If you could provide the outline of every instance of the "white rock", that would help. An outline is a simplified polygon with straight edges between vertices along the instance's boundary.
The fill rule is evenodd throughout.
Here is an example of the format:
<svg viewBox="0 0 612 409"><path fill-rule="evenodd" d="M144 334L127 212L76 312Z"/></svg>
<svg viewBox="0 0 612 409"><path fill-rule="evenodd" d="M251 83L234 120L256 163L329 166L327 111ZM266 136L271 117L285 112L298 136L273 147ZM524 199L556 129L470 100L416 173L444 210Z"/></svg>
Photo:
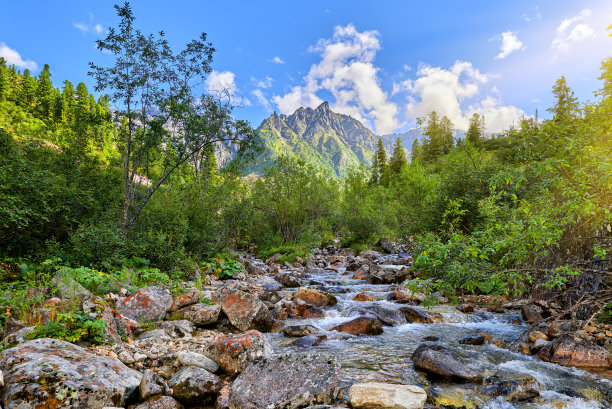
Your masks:
<svg viewBox="0 0 612 409"><path fill-rule="evenodd" d="M219 369L219 365L215 362L209 358L201 354L194 352L186 351L182 351L177 354L177 358L183 366L195 366L206 370L213 373Z"/></svg>
<svg viewBox="0 0 612 409"><path fill-rule="evenodd" d="M427 398L426 392L422 388L412 385L403 385L379 383L364 383L352 385L349 391L349 398L352 407L356 409L422 409Z"/></svg>
<svg viewBox="0 0 612 409"><path fill-rule="evenodd" d="M140 362L144 361L149 357L143 353L137 352L135 353L134 354L134 358L136 362Z"/></svg>

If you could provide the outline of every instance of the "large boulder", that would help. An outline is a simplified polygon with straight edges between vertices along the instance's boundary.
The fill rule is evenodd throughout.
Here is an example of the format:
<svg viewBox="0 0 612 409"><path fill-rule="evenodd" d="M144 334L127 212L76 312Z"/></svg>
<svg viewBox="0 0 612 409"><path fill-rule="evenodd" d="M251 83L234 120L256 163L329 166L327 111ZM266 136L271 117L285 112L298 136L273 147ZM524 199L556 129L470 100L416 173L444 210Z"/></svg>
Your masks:
<svg viewBox="0 0 612 409"><path fill-rule="evenodd" d="M405 324L407 321L403 314L399 311L385 308L377 304L372 304L370 305L353 307L347 311L347 315L359 315L377 318L383 325L392 326L397 326Z"/></svg>
<svg viewBox="0 0 612 409"><path fill-rule="evenodd" d="M381 266L373 264L370 267L368 276L370 281L374 284L391 284L400 283L404 281L409 278L410 272L407 267L403 267L399 268L395 266Z"/></svg>
<svg viewBox="0 0 612 409"><path fill-rule="evenodd" d="M261 285L262 289L267 292L273 292L278 291L284 288L283 284L276 280L268 276L261 276L252 282L255 284Z"/></svg>
<svg viewBox="0 0 612 409"><path fill-rule="evenodd" d="M269 331L275 320L266 306L259 298L247 293L231 287L225 287L217 292L215 296L219 303L222 310L227 316L232 325L241 331L245 331L255 329L262 331Z"/></svg>
<svg viewBox="0 0 612 409"><path fill-rule="evenodd" d="M543 320L544 316L544 311L542 307L538 305L532 304L526 304L521 309L521 313L523 317L527 322L531 323L535 323Z"/></svg>
<svg viewBox="0 0 612 409"><path fill-rule="evenodd" d="M0 354L0 364L4 377L4 389L2 397L3 408L31 407L42 408L101 408L107 406L123 406L138 395L138 389L142 375L138 372L127 367L116 358L100 356L90 353L86 349L64 341L46 338L25 342Z"/></svg>
<svg viewBox="0 0 612 409"><path fill-rule="evenodd" d="M170 312L173 312L185 307L195 304L200 302L202 297L202 292L196 289L194 289L182 295L175 298L169 309Z"/></svg>
<svg viewBox="0 0 612 409"><path fill-rule="evenodd" d="M288 273L282 273L273 278L280 283L285 287L289 288L293 288L300 287L300 283L298 279L294 274Z"/></svg>
<svg viewBox="0 0 612 409"><path fill-rule="evenodd" d="M389 238L382 238L375 244L379 247L386 253L389 254L394 253L395 251L393 244Z"/></svg>
<svg viewBox="0 0 612 409"><path fill-rule="evenodd" d="M144 403L134 407L134 409L183 409L183 406L173 398L169 396L157 396L150 399Z"/></svg>
<svg viewBox="0 0 612 409"><path fill-rule="evenodd" d="M363 334L364 335L379 335L383 333L383 329L382 324L377 318L369 317L359 317L348 322L340 324L330 329L332 331L339 331L355 335Z"/></svg>
<svg viewBox="0 0 612 409"><path fill-rule="evenodd" d="M221 386L221 381L217 376L201 368L193 366L186 366L174 374L167 384L172 390L172 397L182 403L191 405L198 404L198 406L214 399Z"/></svg>
<svg viewBox="0 0 612 409"><path fill-rule="evenodd" d="M229 400L231 409L295 409L317 404L330 404L338 395L340 391L340 367L335 357L311 352L273 356L251 365L241 374L237 378L232 385Z"/></svg>
<svg viewBox="0 0 612 409"><path fill-rule="evenodd" d="M438 313L430 311L426 311L415 307L410 306L406 306L399 309L404 315L408 322L415 323L431 324L436 323L443 323L444 321L442 315Z"/></svg>
<svg viewBox="0 0 612 409"><path fill-rule="evenodd" d="M321 332L319 329L312 325L293 325L291 326L287 326L282 329L283 334L288 337L301 337L309 335L318 334Z"/></svg>
<svg viewBox="0 0 612 409"><path fill-rule="evenodd" d="M583 340L578 340L567 333L542 347L537 356L542 360L568 366L587 368L594 368L607 369L612 368L612 355L605 348Z"/></svg>
<svg viewBox="0 0 612 409"><path fill-rule="evenodd" d="M422 344L413 352L412 359L415 369L421 370L433 377L462 382L472 382L479 383L483 381L483 376L460 361L456 354L438 345L432 345Z"/></svg>
<svg viewBox="0 0 612 409"><path fill-rule="evenodd" d="M390 384L371 382L352 385L349 391L349 398L352 407L356 409L422 409L427 398L426 391L417 386L409 385L404 385Z"/></svg>
<svg viewBox="0 0 612 409"><path fill-rule="evenodd" d="M59 293L59 297L64 300L81 299L90 297L93 295L89 291L67 274L60 271L51 280L54 285Z"/></svg>
<svg viewBox="0 0 612 409"><path fill-rule="evenodd" d="M228 335L218 339L208 346L205 354L214 361L228 374L233 375L241 372L253 362L261 358L273 355L273 350L263 334L255 330L251 330L243 334L232 335Z"/></svg>
<svg viewBox="0 0 612 409"><path fill-rule="evenodd" d="M216 372L219 368L218 364L214 361L204 355L195 352L189 351L181 351L176 354L177 359L181 365L186 366L193 366L201 368L206 370L212 373Z"/></svg>
<svg viewBox="0 0 612 409"><path fill-rule="evenodd" d="M128 297L124 300L119 302L117 306L117 311L124 316L134 320L138 322L143 321L156 321L162 319L169 310L173 302L172 296L165 290L156 286L142 288Z"/></svg>
<svg viewBox="0 0 612 409"><path fill-rule="evenodd" d="M211 324L217 322L221 310L221 306L216 304L214 305L210 305L202 303L198 303L182 308L175 313L177 317L191 322L195 325L200 326Z"/></svg>
<svg viewBox="0 0 612 409"><path fill-rule="evenodd" d="M330 306L336 305L338 301L336 297L326 292L318 290L311 288L300 288L294 292L294 298L300 299L304 301L308 304L313 305L317 307Z"/></svg>

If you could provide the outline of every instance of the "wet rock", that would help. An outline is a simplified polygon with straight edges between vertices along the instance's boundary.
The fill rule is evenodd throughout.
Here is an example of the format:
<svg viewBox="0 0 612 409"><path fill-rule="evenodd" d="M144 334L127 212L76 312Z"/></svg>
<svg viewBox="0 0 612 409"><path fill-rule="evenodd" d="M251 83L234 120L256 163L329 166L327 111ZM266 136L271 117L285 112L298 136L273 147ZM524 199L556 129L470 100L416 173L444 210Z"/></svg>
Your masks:
<svg viewBox="0 0 612 409"><path fill-rule="evenodd" d="M230 395L230 409L295 409L317 404L330 404L338 396L340 388L340 366L335 357L311 352L275 356L267 358L250 366L241 374L237 378L232 385Z"/></svg>
<svg viewBox="0 0 612 409"><path fill-rule="evenodd" d="M300 283L298 279L295 275L288 273L282 273L277 275L274 279L279 282L283 286L289 288L295 288L300 287Z"/></svg>
<svg viewBox="0 0 612 409"><path fill-rule="evenodd" d="M427 311L417 308L409 306L406 306L399 309L404 315L408 322L415 323L422 323L426 324L439 323L444 323L443 318L441 314L435 312Z"/></svg>
<svg viewBox="0 0 612 409"><path fill-rule="evenodd" d="M173 398L169 396L159 396L150 399L146 402L141 404L134 407L134 409L183 409L183 406Z"/></svg>
<svg viewBox="0 0 612 409"><path fill-rule="evenodd" d="M548 336L542 332L540 331L531 331L528 337L528 341L532 343L535 343L537 340L542 339L546 341L548 340Z"/></svg>
<svg viewBox="0 0 612 409"><path fill-rule="evenodd" d="M542 306L541 308L539 305L531 304L527 304L529 305L524 305L521 309L521 313L523 317L527 322L532 323L539 322L544 318Z"/></svg>
<svg viewBox="0 0 612 409"><path fill-rule="evenodd" d="M361 257L370 260L374 260L379 258L383 255L379 252L372 250L364 250L359 253L360 258Z"/></svg>
<svg viewBox="0 0 612 409"><path fill-rule="evenodd" d="M326 292L310 288L300 288L294 293L294 297L302 300L309 304L313 305L317 307L330 306L336 305L338 301L336 297Z"/></svg>
<svg viewBox="0 0 612 409"><path fill-rule="evenodd" d="M390 384L371 382L352 385L349 391L349 398L352 407L356 409L422 409L427 397L426 391L417 386L411 385L404 385Z"/></svg>
<svg viewBox="0 0 612 409"><path fill-rule="evenodd" d="M375 298L371 295L365 292L362 292L358 294L353 298L354 301L358 301L371 302L375 301Z"/></svg>
<svg viewBox="0 0 612 409"><path fill-rule="evenodd" d="M266 260L266 264L269 266L278 262L282 257L282 255L278 253L275 254Z"/></svg>
<svg viewBox="0 0 612 409"><path fill-rule="evenodd" d="M199 303L188 306L177 311L174 315L178 318L192 322L195 326L202 326L212 324L217 322L222 306L217 304L213 305Z"/></svg>
<svg viewBox="0 0 612 409"><path fill-rule="evenodd" d="M395 252L395 250L393 244L389 238L381 238L376 244L376 246L380 247L385 253L390 254Z"/></svg>
<svg viewBox="0 0 612 409"><path fill-rule="evenodd" d="M258 263L251 261L246 261L244 266L246 271L249 275L259 276L267 274L268 268L269 267L262 263Z"/></svg>
<svg viewBox="0 0 612 409"><path fill-rule="evenodd" d="M388 300L394 300L402 304L412 303L413 304L419 304L426 300L426 296L422 293L415 293L408 289L400 287L401 288L394 288L389 295Z"/></svg>
<svg viewBox="0 0 612 409"><path fill-rule="evenodd" d="M413 352L412 359L415 369L421 370L432 376L455 381L481 383L484 377L479 373L465 365L454 353L438 345L432 345L422 344Z"/></svg>
<svg viewBox="0 0 612 409"><path fill-rule="evenodd" d="M22 404L28 404L34 407L85 407L122 406L136 395L142 377L140 373L125 366L116 358L94 355L83 348L64 341L46 338L24 342L16 347L5 350L0 356L0 366L3 370L5 384L2 402L5 408L15 408Z"/></svg>
<svg viewBox="0 0 612 409"><path fill-rule="evenodd" d="M293 326L289 326L285 327L282 331L285 336L290 337L302 337L307 335L311 335L320 333L319 329L312 325L297 325Z"/></svg>
<svg viewBox="0 0 612 409"><path fill-rule="evenodd" d="M354 307L345 312L347 316L358 314L364 316L377 318L383 325L390 326L398 326L406 323L406 319L402 313L396 310L388 309L376 304Z"/></svg>
<svg viewBox="0 0 612 409"><path fill-rule="evenodd" d="M271 356L273 352L272 348L263 334L255 330L251 330L243 334L229 335L218 339L211 344L206 351L206 355L218 364L224 371L230 375L234 375L243 371L249 365L253 362L261 358Z"/></svg>
<svg viewBox="0 0 612 409"><path fill-rule="evenodd" d="M519 402L523 402L532 400L535 398L540 396L540 393L536 388L523 386L516 389L507 396L505 400L514 403Z"/></svg>
<svg viewBox="0 0 612 409"><path fill-rule="evenodd" d="M426 336L422 339L425 341L435 342L440 340L440 337L436 336L432 336L430 335L431 336Z"/></svg>
<svg viewBox="0 0 612 409"><path fill-rule="evenodd" d="M299 299L290 300L290 299L283 298L275 304L271 312L272 316L277 319L283 319L302 317L307 309L307 303Z"/></svg>
<svg viewBox="0 0 612 409"><path fill-rule="evenodd" d="M578 340L567 334L556 339L543 347L537 355L541 360L549 362L556 363L566 366L607 369L612 367L612 356L607 350L595 344L582 340Z"/></svg>
<svg viewBox="0 0 612 409"><path fill-rule="evenodd" d="M474 312L475 309L473 305L469 304L460 304L456 306L457 310L462 311L460 312L467 313Z"/></svg>
<svg viewBox="0 0 612 409"><path fill-rule="evenodd" d="M216 362L204 355L195 352L187 351L179 351L176 356L179 363L183 366L193 366L201 368L213 373L219 370L219 366Z"/></svg>
<svg viewBox="0 0 612 409"><path fill-rule="evenodd" d="M152 286L142 288L128 297L124 300L119 302L117 307L117 311L124 316L134 320L138 322L143 321L155 321L159 320L165 316L173 302L172 296L166 291L160 287Z"/></svg>
<svg viewBox="0 0 612 409"><path fill-rule="evenodd" d="M362 280L367 282L371 282L371 279L368 274L369 270L369 266L363 266L353 273L355 274L352 275L352 279L358 280Z"/></svg>
<svg viewBox="0 0 612 409"><path fill-rule="evenodd" d="M180 296L174 299L170 307L169 311L172 312L176 311L180 309L200 302L202 297L202 292L196 289L193 289L187 293Z"/></svg>
<svg viewBox="0 0 612 409"><path fill-rule="evenodd" d="M192 405L205 403L214 399L221 386L221 381L217 376L209 372L204 369L192 366L188 366L183 368L174 374L167 384L172 390L172 397L184 404L188 404Z"/></svg>
<svg viewBox="0 0 612 409"><path fill-rule="evenodd" d="M253 281L254 284L262 285L261 286L265 292L274 292L283 289L283 285L278 281L268 276L262 276Z"/></svg>
<svg viewBox="0 0 612 409"><path fill-rule="evenodd" d="M521 343L519 346L519 352L523 354L528 355L530 354L530 346L524 343Z"/></svg>
<svg viewBox="0 0 612 409"><path fill-rule="evenodd" d="M293 345L300 347L311 347L319 345L323 341L327 340L327 336L323 334L313 334L311 335L307 335L299 338L293 342Z"/></svg>
<svg viewBox="0 0 612 409"><path fill-rule="evenodd" d="M146 369L143 374L139 387L140 395L140 399L145 400L150 397L161 394L163 389L160 385L160 380L158 375L150 369Z"/></svg>
<svg viewBox="0 0 612 409"><path fill-rule="evenodd" d="M245 292L227 286L215 294L223 311L227 316L233 326L242 331L253 329L264 331L269 331L275 321L270 312L263 302L256 297Z"/></svg>
<svg viewBox="0 0 612 409"><path fill-rule="evenodd" d="M307 319L316 318L322 318L326 316L325 311L322 309L318 307L307 305L306 309L305 310L302 315L302 317Z"/></svg>
<svg viewBox="0 0 612 409"><path fill-rule="evenodd" d="M535 341L532 348L533 348L534 351L539 351L542 347L546 346L549 342L550 341L545 340L540 338Z"/></svg>
<svg viewBox="0 0 612 409"><path fill-rule="evenodd" d="M172 321L164 321L160 323L160 328L164 329L168 335L174 338L191 338L192 333L195 331L195 327L194 323L188 320L174 320Z"/></svg>
<svg viewBox="0 0 612 409"><path fill-rule="evenodd" d="M469 336L463 338L458 341L460 344L475 345L483 345L485 340L485 339L484 335L478 334L477 335L473 335Z"/></svg>
<svg viewBox="0 0 612 409"><path fill-rule="evenodd" d="M378 319L369 317L359 317L350 321L336 326L330 329L332 331L339 331L347 333L354 335L379 335L383 333L383 329L382 324Z"/></svg>
<svg viewBox="0 0 612 409"><path fill-rule="evenodd" d="M399 283L404 281L410 277L410 273L408 268L396 268L387 266L383 266L371 265L369 272L369 280L374 284L390 284Z"/></svg>

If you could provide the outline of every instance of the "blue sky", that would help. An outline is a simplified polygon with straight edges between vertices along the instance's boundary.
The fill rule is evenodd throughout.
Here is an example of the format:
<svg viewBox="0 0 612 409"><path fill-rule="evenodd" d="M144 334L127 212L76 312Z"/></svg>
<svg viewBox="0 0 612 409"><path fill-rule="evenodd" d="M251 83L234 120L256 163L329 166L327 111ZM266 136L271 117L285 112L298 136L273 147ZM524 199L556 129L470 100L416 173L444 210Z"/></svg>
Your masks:
<svg viewBox="0 0 612 409"><path fill-rule="evenodd" d="M434 109L450 118L458 128L464 128L472 112L484 113L488 130L495 132L506 129L522 115L534 115L536 108L542 118L552 102L551 89L555 79L564 74L580 100L594 100L593 92L600 86L598 79L601 60L612 55L612 39L607 36L606 29L612 22L612 1L596 1L499 2L483 1L313 1L303 2L273 1L138 1L131 2L139 27L146 32L165 31L169 40L178 49L204 31L216 49L213 65L214 71L206 85L211 93L221 87L230 88L240 106L234 116L250 120L256 126L273 111L289 114L302 105L314 107L324 100L328 100L335 111L352 115L380 134L409 129L415 126L415 119ZM83 80L91 90L94 82L87 75L89 61L104 64L109 57L96 51L94 41L119 22L110 1L73 1L47 2L22 0L2 4L3 17L0 27L0 55L18 66L38 72L46 62L50 65L56 87L67 78L75 84Z"/></svg>

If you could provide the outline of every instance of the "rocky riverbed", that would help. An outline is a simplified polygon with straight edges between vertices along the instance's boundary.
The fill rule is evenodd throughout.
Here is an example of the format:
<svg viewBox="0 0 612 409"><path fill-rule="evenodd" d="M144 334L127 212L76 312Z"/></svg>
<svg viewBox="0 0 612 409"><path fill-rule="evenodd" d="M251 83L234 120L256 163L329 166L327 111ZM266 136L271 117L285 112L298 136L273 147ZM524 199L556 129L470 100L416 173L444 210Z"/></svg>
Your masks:
<svg viewBox="0 0 612 409"><path fill-rule="evenodd" d="M6 342L16 345L0 354L3 382L2 405L6 408L100 408L107 407L142 408L322 408L560 408L575 409L612 408L612 327L569 321L538 322L560 311L558 304L542 300L511 300L484 296L463 299L459 305L451 305L441 297L437 306L429 308L420 305L426 298L405 288L404 282L411 278L409 255L394 250L391 244L385 246L388 254L367 250L355 256L350 249L331 248L315 249L313 256L291 264L279 263L279 255L265 261L243 256L244 271L231 280L212 280L202 287L186 281L183 295L175 298L163 287L147 287L131 293L110 294L104 299L87 294L76 282L62 281L62 299L51 302L51 309L66 302L79 302L86 313L104 318L109 346L76 345L53 339L23 340L29 329L15 322L5 328ZM143 330L141 322L153 323Z"/></svg>

